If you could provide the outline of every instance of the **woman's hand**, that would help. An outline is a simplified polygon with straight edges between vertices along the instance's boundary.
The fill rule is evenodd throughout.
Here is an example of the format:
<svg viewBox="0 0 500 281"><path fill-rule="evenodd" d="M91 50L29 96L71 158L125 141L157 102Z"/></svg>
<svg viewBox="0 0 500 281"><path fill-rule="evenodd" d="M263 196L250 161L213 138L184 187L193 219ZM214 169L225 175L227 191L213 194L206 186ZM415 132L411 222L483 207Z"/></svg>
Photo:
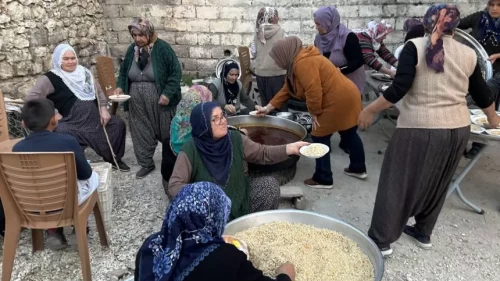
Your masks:
<svg viewBox="0 0 500 281"><path fill-rule="evenodd" d="M124 94L122 89L120 88L116 88L114 91L114 95L118 96Z"/></svg>
<svg viewBox="0 0 500 281"><path fill-rule="evenodd" d="M296 276L296 271L294 265L290 263L284 263L286 264L282 264L276 271L277 275L284 274L285 274L290 277L291 280L294 281Z"/></svg>
<svg viewBox="0 0 500 281"><path fill-rule="evenodd" d="M229 112L233 114L236 114L236 109L234 105L228 104L226 105L225 105L224 109Z"/></svg>
<svg viewBox="0 0 500 281"><path fill-rule="evenodd" d="M287 155L300 155L300 148L304 146L310 145L310 143L301 141L292 143L286 145L286 151Z"/></svg>
<svg viewBox="0 0 500 281"><path fill-rule="evenodd" d="M159 100L158 104L163 105L165 106L169 104L169 100L167 96L166 98L166 96L162 94L162 96L161 94Z"/></svg>
<svg viewBox="0 0 500 281"><path fill-rule="evenodd" d="M313 129L314 130L316 130L319 126L320 128L319 120L318 122L318 117L315 115L313 115L311 114Z"/></svg>
<svg viewBox="0 0 500 281"><path fill-rule="evenodd" d="M111 118L111 117L106 107L101 107L100 112L101 118L100 116L101 121L101 125L104 127L105 127Z"/></svg>
<svg viewBox="0 0 500 281"><path fill-rule="evenodd" d="M500 116L498 116L495 112L495 114L488 118L489 127L493 129L499 129L500 121Z"/></svg>
<svg viewBox="0 0 500 281"><path fill-rule="evenodd" d="M372 111L367 108L366 108L364 109L363 109L358 118L358 127L362 130L364 130L370 126L371 126L372 122L373 122L374 114Z"/></svg>
<svg viewBox="0 0 500 281"><path fill-rule="evenodd" d="M497 54L493 54L489 57L489 61L490 60L492 64L496 62L495 61L499 58L500 58L500 53L495 53Z"/></svg>

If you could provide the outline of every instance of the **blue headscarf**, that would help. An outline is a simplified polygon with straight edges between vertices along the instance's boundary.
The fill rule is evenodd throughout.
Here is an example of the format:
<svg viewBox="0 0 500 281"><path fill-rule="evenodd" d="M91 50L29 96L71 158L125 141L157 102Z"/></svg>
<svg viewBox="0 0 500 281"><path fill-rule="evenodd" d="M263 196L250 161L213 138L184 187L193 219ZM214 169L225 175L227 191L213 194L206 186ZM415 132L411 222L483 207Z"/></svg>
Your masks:
<svg viewBox="0 0 500 281"><path fill-rule="evenodd" d="M136 259L135 281L183 281L195 267L208 255L224 243L222 235L228 220L231 206L231 201L217 185L209 182L199 182L186 185L173 200L167 210L163 223L161 231L150 236L145 240L138 253Z"/></svg>
<svg viewBox="0 0 500 281"><path fill-rule="evenodd" d="M229 178L230 169L232 162L232 155L233 151L229 130L227 135L219 139L214 139L211 127L212 123L212 112L216 107L220 107L218 103L214 102L203 102L194 108L191 114L190 119L192 130L191 134L203 162L211 175L219 185L224 186L226 185Z"/></svg>

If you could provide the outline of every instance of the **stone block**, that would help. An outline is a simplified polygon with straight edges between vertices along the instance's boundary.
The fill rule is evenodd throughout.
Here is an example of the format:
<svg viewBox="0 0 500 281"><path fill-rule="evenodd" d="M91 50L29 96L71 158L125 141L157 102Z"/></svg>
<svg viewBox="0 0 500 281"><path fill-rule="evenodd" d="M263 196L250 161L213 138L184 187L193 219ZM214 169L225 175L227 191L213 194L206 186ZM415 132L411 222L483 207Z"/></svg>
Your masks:
<svg viewBox="0 0 500 281"><path fill-rule="evenodd" d="M205 33L199 33L198 36L198 44L201 45L219 45L220 43L220 36L219 34Z"/></svg>
<svg viewBox="0 0 500 281"><path fill-rule="evenodd" d="M215 68L218 61L219 60L213 59L201 59L197 60L197 65L198 71L205 71L210 73L214 73L215 72Z"/></svg>
<svg viewBox="0 0 500 281"><path fill-rule="evenodd" d="M216 6L227 7L230 2L231 7L250 7L251 5L251 1L245 0L233 0L229 1L225 0L205 0L205 5L208 6Z"/></svg>
<svg viewBox="0 0 500 281"><path fill-rule="evenodd" d="M308 33L313 32L317 32L315 24L313 20L302 20L301 23L301 31L304 32Z"/></svg>
<svg viewBox="0 0 500 281"><path fill-rule="evenodd" d="M120 13L120 17L125 18L130 23L133 17L146 17L149 10L147 6L129 5L125 5L127 6L121 6Z"/></svg>
<svg viewBox="0 0 500 281"><path fill-rule="evenodd" d="M130 33L127 31L122 31L117 33L118 37L118 43L123 44L129 44L133 42L133 38L132 38Z"/></svg>
<svg viewBox="0 0 500 281"><path fill-rule="evenodd" d="M205 1L206 0L183 0L181 1L182 3L180 4L185 5L189 5L204 6L206 4Z"/></svg>
<svg viewBox="0 0 500 281"><path fill-rule="evenodd" d="M13 77L14 75L14 69L12 66L12 65L5 61L1 61L3 62L0 62L0 79L8 79Z"/></svg>
<svg viewBox="0 0 500 281"><path fill-rule="evenodd" d="M187 24L186 20L182 19L177 19L169 18L164 20L164 27L166 31L186 31L187 29Z"/></svg>
<svg viewBox="0 0 500 281"><path fill-rule="evenodd" d="M196 71L197 69L197 61L196 59L186 58L182 58L178 60L182 68L182 71Z"/></svg>
<svg viewBox="0 0 500 281"><path fill-rule="evenodd" d="M248 33L246 34L241 34L242 36L242 45L245 46L249 46L254 39L255 34L253 33Z"/></svg>
<svg viewBox="0 0 500 281"><path fill-rule="evenodd" d="M301 22L297 20L290 20L288 21L284 21L282 25L281 25L287 33L288 32L300 32L301 26Z"/></svg>
<svg viewBox="0 0 500 281"><path fill-rule="evenodd" d="M228 20L213 20L209 22L209 31L211 32L215 32L224 33L231 32L233 28L233 24L232 21Z"/></svg>
<svg viewBox="0 0 500 281"><path fill-rule="evenodd" d="M175 37L175 43L181 45L197 45L197 34L195 33L191 33L185 32L187 33L179 32L181 33L177 33Z"/></svg>
<svg viewBox="0 0 500 281"><path fill-rule="evenodd" d="M28 37L30 42L30 46L32 47L41 46L46 46L48 43L48 33L46 29L40 29L36 28L38 29L30 29L28 32L29 36Z"/></svg>
<svg viewBox="0 0 500 281"><path fill-rule="evenodd" d="M113 57L121 58L124 57L127 50L129 46L129 44L115 44L110 46L110 52Z"/></svg>
<svg viewBox="0 0 500 281"><path fill-rule="evenodd" d="M398 16L398 6L396 5L384 5L382 8L384 17L388 17L395 18Z"/></svg>
<svg viewBox="0 0 500 281"><path fill-rule="evenodd" d="M169 18L173 17L173 8L162 5L153 5L149 7L148 11L148 15L149 15L152 17L158 18L169 17Z"/></svg>
<svg viewBox="0 0 500 281"><path fill-rule="evenodd" d="M111 31L127 31L128 29L128 25L130 24L131 20L132 19L126 18L113 18L108 20L109 25L108 26L110 27Z"/></svg>
<svg viewBox="0 0 500 281"><path fill-rule="evenodd" d="M202 58L206 59L211 58L211 49L206 47L199 46L195 46L193 47L189 47L189 58L196 58L194 59Z"/></svg>
<svg viewBox="0 0 500 281"><path fill-rule="evenodd" d="M196 18L201 19L217 19L219 15L219 12L217 8L213 7L196 7Z"/></svg>
<svg viewBox="0 0 500 281"><path fill-rule="evenodd" d="M224 55L224 51L226 50L230 50L232 53L234 49L234 46L223 45L219 45L211 48L211 57L215 59L219 59L223 57ZM221 41L221 44L225 44L227 42Z"/></svg>
<svg viewBox="0 0 500 281"><path fill-rule="evenodd" d="M171 45L172 49L173 49L177 56L177 57L182 58L189 58L189 49L187 46L181 45Z"/></svg>
<svg viewBox="0 0 500 281"><path fill-rule="evenodd" d="M237 7L225 7L223 6L220 10L219 18L222 19L241 19L243 18L243 14L246 13L246 9L245 8Z"/></svg>
<svg viewBox="0 0 500 281"><path fill-rule="evenodd" d="M430 6L426 5L398 5L398 12L397 10L398 15L402 16L411 17L423 17Z"/></svg>
<svg viewBox="0 0 500 281"><path fill-rule="evenodd" d="M221 43L222 43L226 45L231 45L238 46L242 44L242 36L239 34L221 34Z"/></svg>
<svg viewBox="0 0 500 281"><path fill-rule="evenodd" d="M159 32L158 33L158 38L159 38L169 43L170 44L175 44L175 39L176 33L174 32L167 32L161 31Z"/></svg>
<svg viewBox="0 0 500 281"><path fill-rule="evenodd" d="M339 6L337 8L342 19L343 18L357 17L359 16L359 12L362 7L358 6Z"/></svg>
<svg viewBox="0 0 500 281"><path fill-rule="evenodd" d="M182 5L184 6L177 6L173 8L173 17L178 18L195 18L196 16L196 8L193 6L186 6Z"/></svg>
<svg viewBox="0 0 500 281"><path fill-rule="evenodd" d="M370 5L366 6L360 6L359 13L359 17L366 17L371 18L376 17L380 17L385 14L384 13L382 7L383 6Z"/></svg>
<svg viewBox="0 0 500 281"><path fill-rule="evenodd" d="M255 6L247 8L245 8L246 13L243 13L242 18L244 20L250 20L255 22L258 14L259 9L260 11L261 6L255 5L255 2L254 4ZM278 8L278 13L280 17L286 12ZM263 7L266 5L262 6Z"/></svg>
<svg viewBox="0 0 500 281"><path fill-rule="evenodd" d="M316 10L311 7L303 7L299 8L278 9L278 15L279 15L281 19L286 20L297 19L295 20L306 19L312 19L312 15L314 10Z"/></svg>
<svg viewBox="0 0 500 281"><path fill-rule="evenodd" d="M187 27L187 31L192 32L209 32L210 30L209 20L200 19L190 19L186 21Z"/></svg>
<svg viewBox="0 0 500 281"><path fill-rule="evenodd" d="M108 5L131 5L133 0L105 0L105 4Z"/></svg>
<svg viewBox="0 0 500 281"><path fill-rule="evenodd" d="M249 21L235 21L233 27L233 32L238 33L250 33L255 31L255 22Z"/></svg>

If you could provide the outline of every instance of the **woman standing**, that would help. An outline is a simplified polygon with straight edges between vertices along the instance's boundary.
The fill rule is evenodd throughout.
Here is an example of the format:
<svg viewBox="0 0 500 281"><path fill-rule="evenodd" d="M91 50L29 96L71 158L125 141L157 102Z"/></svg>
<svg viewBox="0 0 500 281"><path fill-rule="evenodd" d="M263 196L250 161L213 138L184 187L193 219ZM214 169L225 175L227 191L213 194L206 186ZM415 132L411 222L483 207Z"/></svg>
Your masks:
<svg viewBox="0 0 500 281"><path fill-rule="evenodd" d="M398 60L394 56L387 48L383 42L387 35L391 33L393 28L383 20L379 22L372 21L367 24L367 29L357 34L358 36L366 65L377 71L387 74L394 78L395 74L395 71L388 68L378 61L376 54L382 59L391 65L397 68Z"/></svg>
<svg viewBox="0 0 500 281"><path fill-rule="evenodd" d="M458 28L465 30L470 28L472 29L471 34L483 47L490 57L490 60L493 66L493 77L487 81L487 83L493 94L497 97L500 91L500 10L500 0L487 0L487 7L482 11L477 12L466 17L461 20ZM480 150L485 145L473 142L472 147L465 155L466 158L472 159ZM469 95L467 100L469 106L475 107L474 101ZM499 102L496 97L494 101Z"/></svg>
<svg viewBox="0 0 500 281"><path fill-rule="evenodd" d="M240 66L233 60L228 60L223 66L219 79L215 79L208 87L213 95L213 100L219 103L219 104L225 111L231 115L242 114L247 114L255 109L255 104L242 87L242 82L238 79L240 72ZM246 108L242 110L241 105L244 105Z"/></svg>
<svg viewBox="0 0 500 281"><path fill-rule="evenodd" d="M490 126L495 127L500 123L500 117L495 114L493 96L482 77L475 52L470 48L453 39L452 35L460 20L460 13L455 5L438 4L430 7L424 18L424 25L430 37L419 38L408 41L402 51L396 77L391 85L376 101L365 108L359 116L359 128L365 128L371 124L374 115L402 99L396 131L393 135L384 157L369 235L378 246L384 256L392 254L390 244L396 241L402 233L413 240L421 248L429 250L432 246L430 238L445 200L446 194L470 135L470 117L465 98L468 91L487 116ZM406 225L410 217L414 217L417 222L414 226Z"/></svg>
<svg viewBox="0 0 500 281"><path fill-rule="evenodd" d="M251 67L253 72L256 76L257 83L261 99L261 104L267 104L283 86L285 81L285 75L286 71L279 68L269 56L269 52L276 41L284 37L285 37L285 30L278 25L279 18L277 9L270 7L266 7L259 10L256 22L256 33L253 41L251 45L251 53L254 58ZM279 110L286 111L286 105Z"/></svg>
<svg viewBox="0 0 500 281"><path fill-rule="evenodd" d="M131 96L129 101L130 119L129 123L134 150L137 161L141 168L136 174L136 178L143 178L155 169L153 158L158 142L168 138L170 133L170 124L175 111L175 107L181 99L180 83L181 75L181 69L176 55L168 43L158 38L153 25L149 19L134 18L133 23L127 27L134 41L127 50L124 60L121 65L115 94L119 95L125 93Z"/></svg>
<svg viewBox="0 0 500 281"><path fill-rule="evenodd" d="M318 33L315 38L314 44L324 56L328 59L345 75L356 85L361 93L363 93L366 80L364 68L364 60L363 55L357 35L340 22L340 16L337 9L333 7L320 7L314 14L314 20Z"/></svg>
<svg viewBox="0 0 500 281"><path fill-rule="evenodd" d="M53 67L49 72L39 78L36 83L29 91L25 99L27 101L39 98L45 98L50 99L62 117L54 132L71 135L76 138L80 144L91 148L115 169L127 172L131 170L122 160L125 150L126 125L120 118L109 114L107 108L107 100L98 83L88 69L79 65L75 50L69 44L60 44L55 49L52 57ZM111 151L105 135L104 128L108 134L112 149ZM118 163L117 168L113 157L113 152Z"/></svg>
<svg viewBox="0 0 500 281"><path fill-rule="evenodd" d="M287 70L287 82L277 95L264 107L257 107L260 113L266 114L285 103L291 97L305 101L313 120L312 139L314 143L322 143L331 148L330 143L331 136L336 132L340 134L350 152L350 166L344 169L344 174L363 179L367 177L363 144L357 132L357 119L362 107L360 93L355 84L345 76L313 46L303 48L301 40L297 36L292 36L281 39L275 43L270 53L271 57L280 68ZM316 160L316 167L313 177L304 181L305 185L315 188L333 188L333 178L329 152L326 155Z"/></svg>

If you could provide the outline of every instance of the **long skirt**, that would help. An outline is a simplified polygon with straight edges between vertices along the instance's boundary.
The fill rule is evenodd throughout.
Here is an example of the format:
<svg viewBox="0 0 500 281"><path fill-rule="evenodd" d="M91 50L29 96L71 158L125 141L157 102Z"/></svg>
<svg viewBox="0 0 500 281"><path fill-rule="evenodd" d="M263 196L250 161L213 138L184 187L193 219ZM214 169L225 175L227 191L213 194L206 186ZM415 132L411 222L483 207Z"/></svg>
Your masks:
<svg viewBox="0 0 500 281"><path fill-rule="evenodd" d="M262 176L264 177L250 178L250 191L249 198L250 206L249 210L251 213L255 212L278 209L279 205L280 197L280 186L279 182L275 177L269 176Z"/></svg>
<svg viewBox="0 0 500 281"><path fill-rule="evenodd" d="M129 110L130 118L129 123L135 156L139 165L144 168L149 168L155 166L153 158L157 144L170 137L170 127L171 121L175 113L175 107L159 105L158 103L160 95L157 91L155 83L151 82L131 82Z"/></svg>
<svg viewBox="0 0 500 281"><path fill-rule="evenodd" d="M262 106L266 106L272 99L282 88L285 82L285 75L275 76L270 77L256 76L257 85L259 90ZM279 111L287 111L287 106L285 103Z"/></svg>
<svg viewBox="0 0 500 281"><path fill-rule="evenodd" d="M451 182L469 138L470 129L469 126L456 129L419 129L397 128L386 151L381 171L371 225L368 234L379 247L387 247L399 238L410 217L415 217L416 223L415 227L420 233L430 236L436 223L446 198L447 190Z"/></svg>
<svg viewBox="0 0 500 281"><path fill-rule="evenodd" d="M114 163L111 150L110 149L100 119L100 113L95 101L85 101L77 100L74 104L69 114L60 120L55 132L65 134L71 135L76 138L80 144L91 148L107 162ZM105 128L108 134L111 145L116 156L116 161L121 161L125 151L126 126L123 120L116 116L112 116Z"/></svg>

